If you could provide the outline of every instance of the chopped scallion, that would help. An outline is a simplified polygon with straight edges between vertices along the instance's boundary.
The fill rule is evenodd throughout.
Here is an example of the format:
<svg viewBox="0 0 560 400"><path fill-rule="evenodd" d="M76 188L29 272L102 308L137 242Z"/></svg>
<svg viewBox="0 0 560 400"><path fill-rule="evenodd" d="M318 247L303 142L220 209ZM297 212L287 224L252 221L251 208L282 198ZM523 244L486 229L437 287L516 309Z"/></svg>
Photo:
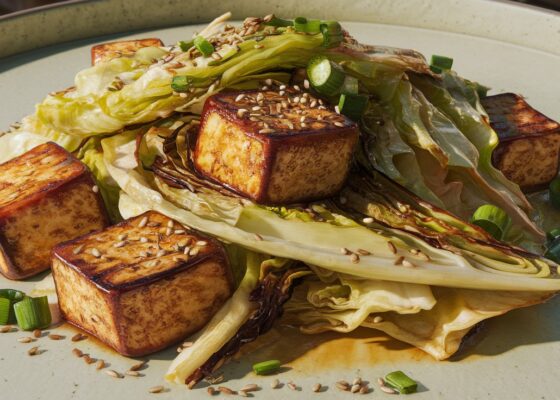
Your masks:
<svg viewBox="0 0 560 400"><path fill-rule="evenodd" d="M502 240L511 224L511 220L505 211L498 207L490 204L486 204L479 207L474 213L471 219L472 223L482 228L496 239L498 240Z"/></svg>
<svg viewBox="0 0 560 400"><path fill-rule="evenodd" d="M402 394L408 394L413 393L417 391L417 382L407 376L404 372L400 371L395 371L386 375L385 379L386 383L395 389Z"/></svg>
<svg viewBox="0 0 560 400"><path fill-rule="evenodd" d="M544 255L547 258L557 263L560 263L560 238L555 238L547 247L547 249Z"/></svg>
<svg viewBox="0 0 560 400"><path fill-rule="evenodd" d="M358 79L352 76L346 76L340 91L343 94L352 94L357 95L359 91L359 83Z"/></svg>
<svg viewBox="0 0 560 400"><path fill-rule="evenodd" d="M329 48L335 47L339 45L343 40L342 28L340 24L336 21L323 21L321 24L320 29L323 36L323 46Z"/></svg>
<svg viewBox="0 0 560 400"><path fill-rule="evenodd" d="M6 298L0 298L0 325L6 325L10 323L10 315L12 312L12 302L10 299Z"/></svg>
<svg viewBox="0 0 560 400"><path fill-rule="evenodd" d="M331 96L338 93L345 79L345 74L342 67L330 60L324 56L317 56L311 59L307 67L307 74L311 84L318 92L327 96Z"/></svg>
<svg viewBox="0 0 560 400"><path fill-rule="evenodd" d="M191 41L179 41L178 44L180 48L183 52L185 52L192 48L194 45L194 40L189 40Z"/></svg>
<svg viewBox="0 0 560 400"><path fill-rule="evenodd" d="M299 32L305 32L306 27L307 23L307 18L303 17L296 17L293 22L293 25L296 31Z"/></svg>
<svg viewBox="0 0 560 400"><path fill-rule="evenodd" d="M548 241L552 241L557 238L560 237L560 228L554 228L547 232L547 239Z"/></svg>
<svg viewBox="0 0 560 400"><path fill-rule="evenodd" d="M264 23L264 25L279 27L284 27L293 26L294 22L290 20L282 19L275 16L273 16L269 21Z"/></svg>
<svg viewBox="0 0 560 400"><path fill-rule="evenodd" d="M265 375L273 373L279 370L281 364L279 360L270 360L262 362L253 365L253 367L252 367L254 371L257 375Z"/></svg>
<svg viewBox="0 0 560 400"><path fill-rule="evenodd" d="M352 94L341 94L338 106L341 113L346 116L355 121L359 121L367 106L368 102L368 98L366 95Z"/></svg>
<svg viewBox="0 0 560 400"><path fill-rule="evenodd" d="M434 69L439 69L439 73L443 70L449 70L452 68L453 62L453 58L448 57L439 55L432 55L431 60L430 66L436 68Z"/></svg>
<svg viewBox="0 0 560 400"><path fill-rule="evenodd" d="M551 202L554 207L559 208L560 208L560 178L558 177L557 177L550 183L549 188L549 197Z"/></svg>
<svg viewBox="0 0 560 400"><path fill-rule="evenodd" d="M11 289L0 289L0 301L5 304L9 301L7 320L3 315L2 309L0 312L0 325L11 324L16 322L13 308L14 304L18 303L25 298L25 293L17 290ZM0 304L0 310L6 305L2 306Z"/></svg>
<svg viewBox="0 0 560 400"><path fill-rule="evenodd" d="M17 322L19 326L22 330L27 330L42 329L48 327L50 324L52 319L49 307L47 296L33 298L31 297L26 297L21 301L14 305L14 310Z"/></svg>
<svg viewBox="0 0 560 400"><path fill-rule="evenodd" d="M207 57L211 55L214 51L214 47L207 39L202 36L197 36L193 41L194 46L205 56Z"/></svg>

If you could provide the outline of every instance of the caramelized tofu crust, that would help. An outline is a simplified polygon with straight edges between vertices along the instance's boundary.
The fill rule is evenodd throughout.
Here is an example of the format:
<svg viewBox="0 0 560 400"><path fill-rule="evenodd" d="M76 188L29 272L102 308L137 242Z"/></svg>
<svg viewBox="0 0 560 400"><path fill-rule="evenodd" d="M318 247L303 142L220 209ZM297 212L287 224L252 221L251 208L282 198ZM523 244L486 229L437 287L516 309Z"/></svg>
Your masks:
<svg viewBox="0 0 560 400"><path fill-rule="evenodd" d="M202 116L201 125L194 153L194 165L200 173L259 203L270 204L286 204L313 200L332 196L342 188L348 172L353 150L358 139L358 130L355 123L327 108L309 94L296 90L232 92L215 94L206 101Z"/></svg>
<svg viewBox="0 0 560 400"><path fill-rule="evenodd" d="M129 56L134 54L139 49L145 47L159 47L164 46L163 42L160 39L152 38L147 39L131 40L123 41L119 41L100 44L92 47L91 52L91 57L92 65L95 65L101 62L124 56Z"/></svg>
<svg viewBox="0 0 560 400"><path fill-rule="evenodd" d="M62 314L69 322L92 334L123 355L139 356L155 352L183 339L203 327L231 295L233 288L233 279L224 248L218 241L201 235L156 212L149 212L98 232L58 245L53 252L53 273Z"/></svg>
<svg viewBox="0 0 560 400"><path fill-rule="evenodd" d="M500 142L493 154L493 164L503 172L506 177L519 185L526 192L543 189L558 175L560 144L560 124L545 116L530 106L521 96L511 93L507 93L488 97L481 100L490 118L491 127L498 133Z"/></svg>
<svg viewBox="0 0 560 400"><path fill-rule="evenodd" d="M30 151L5 163L0 165L0 272L10 279L23 279L50 268L51 249L59 243L104 227L109 223L101 197L96 191L94 180L86 166L61 147L53 143L47 143L36 147Z"/></svg>

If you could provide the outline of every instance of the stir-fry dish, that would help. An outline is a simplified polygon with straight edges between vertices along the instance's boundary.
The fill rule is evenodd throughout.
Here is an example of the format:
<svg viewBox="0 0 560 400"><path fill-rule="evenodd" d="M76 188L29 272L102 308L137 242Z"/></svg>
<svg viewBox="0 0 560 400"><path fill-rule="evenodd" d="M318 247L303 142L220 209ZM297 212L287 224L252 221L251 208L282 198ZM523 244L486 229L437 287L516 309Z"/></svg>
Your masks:
<svg viewBox="0 0 560 400"><path fill-rule="evenodd" d="M483 320L550 299L559 288L560 229L544 234L538 214L525 194L550 187L550 201L560 206L560 181L556 181L560 143L560 125L533 109L519 94L488 95L489 88L456 74L451 58L435 54L429 61L416 51L359 43L339 22L303 18L249 17L241 24L230 24L228 13L214 20L203 31L169 46L154 38L102 44L92 47L92 66L77 73L73 87L48 95L33 112L0 138L0 270L8 279L24 279L51 268L62 317L126 356L142 356L181 342L198 331L198 336L171 364L165 379L192 387L218 369L244 346L269 330L283 314L305 334L333 331L344 333L363 327L384 332L443 361L457 352L465 336ZM0 324L18 323L21 329L43 328L51 323L48 301L12 289L0 291ZM410 378L399 376L394 386Z"/></svg>

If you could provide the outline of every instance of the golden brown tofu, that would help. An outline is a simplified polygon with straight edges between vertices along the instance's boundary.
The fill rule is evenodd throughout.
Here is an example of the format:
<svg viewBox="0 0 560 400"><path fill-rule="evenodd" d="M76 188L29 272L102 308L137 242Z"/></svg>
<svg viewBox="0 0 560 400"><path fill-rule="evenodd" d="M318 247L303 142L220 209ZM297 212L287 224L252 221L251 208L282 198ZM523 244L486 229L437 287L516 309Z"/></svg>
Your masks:
<svg viewBox="0 0 560 400"><path fill-rule="evenodd" d="M203 236L156 212L149 212L98 232L58 245L53 252L53 272L61 313L66 320L97 337L123 355L140 356L157 351L183 339L203 327L231 295L233 288L232 275L223 246L216 240Z"/></svg>
<svg viewBox="0 0 560 400"><path fill-rule="evenodd" d="M523 191L528 192L543 189L558 175L560 144L560 124L545 116L530 106L521 96L511 93L485 97L481 101L489 116L491 125L498 135L500 142L493 154L493 164L503 172L506 177L519 185Z"/></svg>
<svg viewBox="0 0 560 400"><path fill-rule="evenodd" d="M354 122L324 106L310 95L299 91L268 91L232 92L220 93L210 97L205 103L194 153L194 165L201 174L226 186L234 191L259 203L270 204L285 204L315 200L335 195L342 187L347 176L353 151L358 138L358 129Z"/></svg>
<svg viewBox="0 0 560 400"><path fill-rule="evenodd" d="M138 49L145 47L159 47L164 46L163 42L160 39L152 38L147 39L131 40L123 41L119 41L100 44L92 47L91 54L92 65L95 65L101 62L120 57L133 55Z"/></svg>
<svg viewBox="0 0 560 400"><path fill-rule="evenodd" d="M104 205L90 172L87 167L68 152L54 143L47 143L36 147L30 151L5 163L0 165L0 272L10 279L23 279L50 268L51 250L56 244L105 227L108 221Z"/></svg>

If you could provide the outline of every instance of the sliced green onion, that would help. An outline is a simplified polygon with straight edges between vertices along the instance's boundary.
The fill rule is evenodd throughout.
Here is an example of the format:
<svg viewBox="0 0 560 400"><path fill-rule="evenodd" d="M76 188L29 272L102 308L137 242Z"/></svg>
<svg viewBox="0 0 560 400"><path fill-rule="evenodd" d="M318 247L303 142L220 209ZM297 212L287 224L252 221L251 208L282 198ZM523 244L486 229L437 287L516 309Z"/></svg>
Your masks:
<svg viewBox="0 0 560 400"><path fill-rule="evenodd" d="M25 293L18 290L10 289L0 289L0 301L5 304L9 303L8 310L7 318L4 317L3 310L2 308L6 306L0 306L0 325L12 324L16 322L13 306L25 298Z"/></svg>
<svg viewBox="0 0 560 400"><path fill-rule="evenodd" d="M279 370L281 365L280 361L278 360L269 360L267 361L261 362L253 365L253 371L258 375L265 375L273 373Z"/></svg>
<svg viewBox="0 0 560 400"><path fill-rule="evenodd" d="M359 91L359 83L358 79L352 76L346 76L344 80L343 84L340 90L341 94L352 94L357 95Z"/></svg>
<svg viewBox="0 0 560 400"><path fill-rule="evenodd" d="M27 331L37 329L42 329L48 327L52 320L47 296L37 297L38 298L27 297L13 306L17 322L20 328Z"/></svg>
<svg viewBox="0 0 560 400"><path fill-rule="evenodd" d="M368 98L366 95L352 94L341 94L338 105L340 113L346 116L355 121L359 121L367 106L368 102Z"/></svg>
<svg viewBox="0 0 560 400"><path fill-rule="evenodd" d="M498 240L502 240L511 224L511 220L505 211L498 207L490 204L486 204L479 207L474 213L471 219L472 223L482 228L496 239Z"/></svg>
<svg viewBox="0 0 560 400"><path fill-rule="evenodd" d="M308 20L307 22L307 18L303 17L296 17L293 22L293 25L296 31L299 32L305 32L306 27Z"/></svg>
<svg viewBox="0 0 560 400"><path fill-rule="evenodd" d="M412 379L405 374L401 371L395 371L386 375L385 380L387 384L396 389L399 393L404 394L408 394L413 393L417 391L417 382Z"/></svg>
<svg viewBox="0 0 560 400"><path fill-rule="evenodd" d="M280 27L284 27L293 26L294 22L291 20L282 19L275 16L273 16L270 21L264 23L264 25L271 26Z"/></svg>
<svg viewBox="0 0 560 400"><path fill-rule="evenodd" d="M0 325L6 325L10 323L10 315L12 312L12 302L10 299L6 298L0 298Z"/></svg>
<svg viewBox="0 0 560 400"><path fill-rule="evenodd" d="M560 263L560 238L556 238L549 244L547 249L544 255L547 258L557 263Z"/></svg>
<svg viewBox="0 0 560 400"><path fill-rule="evenodd" d="M555 228L547 232L546 236L548 241L552 241L557 238L560 237L560 228Z"/></svg>
<svg viewBox="0 0 560 400"><path fill-rule="evenodd" d="M311 84L318 92L327 96L331 96L338 93L345 79L345 74L342 67L330 60L324 56L317 56L311 59L307 67L307 74Z"/></svg>
<svg viewBox="0 0 560 400"><path fill-rule="evenodd" d="M560 208L560 178L558 177L557 177L550 183L549 188L549 197L551 202L554 207L559 208Z"/></svg>
<svg viewBox="0 0 560 400"><path fill-rule="evenodd" d="M445 56L437 55L432 55L431 60L430 66L433 67L441 72L443 70L450 70L452 67L453 63L453 59Z"/></svg>
<svg viewBox="0 0 560 400"><path fill-rule="evenodd" d="M179 41L178 44L180 48L183 52L185 52L192 48L194 45L194 40L189 40L191 41Z"/></svg>
<svg viewBox="0 0 560 400"><path fill-rule="evenodd" d="M323 35L323 46L329 48L335 47L339 45L343 41L342 28L340 24L336 21L325 21L320 25L320 30Z"/></svg>
<svg viewBox="0 0 560 400"><path fill-rule="evenodd" d="M193 41L194 46L206 57L211 55L214 51L214 47L207 39L202 36L197 36Z"/></svg>

